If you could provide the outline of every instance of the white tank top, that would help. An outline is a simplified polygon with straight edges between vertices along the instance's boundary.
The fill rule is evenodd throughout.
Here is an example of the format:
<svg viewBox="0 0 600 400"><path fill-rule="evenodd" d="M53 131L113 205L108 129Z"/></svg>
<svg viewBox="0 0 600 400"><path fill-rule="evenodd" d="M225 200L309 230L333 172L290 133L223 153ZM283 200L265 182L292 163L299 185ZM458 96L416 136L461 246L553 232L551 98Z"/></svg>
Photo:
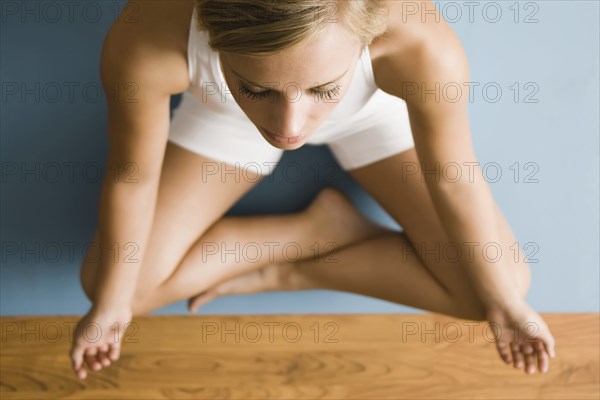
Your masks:
<svg viewBox="0 0 600 400"><path fill-rule="evenodd" d="M214 112L220 114L228 114L228 117L248 120L246 115L236 102L225 80L221 67L220 56L218 52L212 50L208 44L208 31L197 31L196 26L196 8L194 8L190 28L188 44L188 68L191 85L189 89L200 102ZM378 90L374 77L369 50L366 45L362 51L350 87L345 95L327 118L326 122L345 121L357 114Z"/></svg>

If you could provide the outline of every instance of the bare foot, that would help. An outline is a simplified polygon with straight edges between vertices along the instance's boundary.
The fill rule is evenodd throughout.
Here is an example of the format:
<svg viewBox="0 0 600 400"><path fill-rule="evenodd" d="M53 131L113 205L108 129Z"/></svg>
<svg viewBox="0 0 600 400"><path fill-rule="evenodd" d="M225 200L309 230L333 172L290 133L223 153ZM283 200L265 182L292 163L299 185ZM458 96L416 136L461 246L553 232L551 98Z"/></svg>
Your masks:
<svg viewBox="0 0 600 400"><path fill-rule="evenodd" d="M303 211L308 215L314 226L314 238L321 243L327 242L331 242L341 246L345 246L389 231L389 229L377 224L361 214L347 196L340 191L332 187L327 187L320 191L311 204Z"/></svg>
<svg viewBox="0 0 600 400"><path fill-rule="evenodd" d="M219 297L224 295L257 293L267 291L277 291L304 290L317 288L317 285L310 281L300 274L295 264L291 262L283 262L270 264L258 270L252 271L223 282L200 294L189 299L188 302L188 308L190 312L195 312L199 308Z"/></svg>
<svg viewBox="0 0 600 400"><path fill-rule="evenodd" d="M321 244L318 256L322 256L339 248L390 231L360 214L349 199L340 191L330 186L320 191L311 204L303 211L312 225L312 238ZM317 283L311 281L300 272L299 265L292 262L282 262L270 264L260 269L242 274L221 282L188 300L188 309L193 312L200 307L223 295L236 294L246 294L277 290L304 290L318 287ZM334 244L326 247L325 244Z"/></svg>

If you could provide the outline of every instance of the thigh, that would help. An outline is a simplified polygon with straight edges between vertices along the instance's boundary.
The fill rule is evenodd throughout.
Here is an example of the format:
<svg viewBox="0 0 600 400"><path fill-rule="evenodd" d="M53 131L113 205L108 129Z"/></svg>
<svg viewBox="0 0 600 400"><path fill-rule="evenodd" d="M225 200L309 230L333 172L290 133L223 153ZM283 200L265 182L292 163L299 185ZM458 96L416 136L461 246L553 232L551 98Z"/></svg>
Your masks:
<svg viewBox="0 0 600 400"><path fill-rule="evenodd" d="M262 175L250 170L244 170L191 152L171 142L168 142L158 191L156 208L146 253L143 256L143 263L138 280L136 295L147 292L149 288L157 287L171 275L187 251L202 234L221 217L225 214L230 207L262 179ZM93 298L97 263L87 260L82 264L81 277L82 284L88 297ZM97 242L97 232L93 240Z"/></svg>
<svg viewBox="0 0 600 400"><path fill-rule="evenodd" d="M450 243L429 193L425 182L421 177L420 171L416 174L406 173L413 167L420 165L415 147L364 167L348 171L402 227L405 235L414 246L423 263L430 271L447 292L463 304L467 304L479 301L475 288L464 267L453 261L454 254L446 254L444 245ZM530 277L529 267L520 259L518 263L510 262L515 277L515 281L524 296L529 285ZM496 206L496 212L503 243L516 243L508 224L500 211ZM510 252L509 248L502 251Z"/></svg>

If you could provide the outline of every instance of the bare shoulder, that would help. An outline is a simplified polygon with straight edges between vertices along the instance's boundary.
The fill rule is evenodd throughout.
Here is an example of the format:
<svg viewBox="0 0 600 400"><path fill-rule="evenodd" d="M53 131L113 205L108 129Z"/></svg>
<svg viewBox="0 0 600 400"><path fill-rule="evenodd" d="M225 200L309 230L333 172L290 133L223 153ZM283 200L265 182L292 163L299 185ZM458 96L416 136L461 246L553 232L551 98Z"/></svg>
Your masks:
<svg viewBox="0 0 600 400"><path fill-rule="evenodd" d="M385 34L375 39L370 47L372 61L375 80L379 88L388 93L397 96L406 100L404 90L414 84L450 81L468 77L469 69L467 58L463 47L458 37L436 8L431 0L418 2L399 0L388 0L390 10L387 30Z"/></svg>
<svg viewBox="0 0 600 400"><path fill-rule="evenodd" d="M118 20L113 23L104 39L101 58L101 73L103 80L113 80L130 79L148 86L154 91L170 94L182 93L190 86L187 62L187 45L194 0L176 1L129 1L127 13L123 12Z"/></svg>

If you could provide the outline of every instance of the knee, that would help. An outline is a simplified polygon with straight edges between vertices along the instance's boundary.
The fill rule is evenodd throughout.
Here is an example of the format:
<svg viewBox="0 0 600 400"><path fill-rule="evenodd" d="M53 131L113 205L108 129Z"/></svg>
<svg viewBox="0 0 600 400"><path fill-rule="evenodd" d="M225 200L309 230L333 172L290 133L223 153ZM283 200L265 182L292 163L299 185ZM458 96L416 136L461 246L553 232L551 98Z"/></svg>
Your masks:
<svg viewBox="0 0 600 400"><path fill-rule="evenodd" d="M97 277L96 276L96 265L88 260L85 260L82 264L80 272L80 282L84 293L90 302L94 304L96 300ZM132 312L133 316L138 316L145 315L150 311L151 311L147 304L148 303L147 299L140 298L140 293L137 289L132 304Z"/></svg>
<svg viewBox="0 0 600 400"><path fill-rule="evenodd" d="M155 306L155 297L162 295L161 286L165 281L150 279L137 282L131 305L133 316L144 315L148 314ZM98 276L98 267L99 263L98 257L89 257L85 256L80 267L79 280L84 293L90 302L94 304L97 298ZM99 248L98 235L97 231L92 240L96 244L96 248ZM144 266L140 266L140 270L144 270Z"/></svg>
<svg viewBox="0 0 600 400"><path fill-rule="evenodd" d="M527 294L531 285L531 270L528 264L524 261L517 264L516 278L518 290L522 297L524 298Z"/></svg>
<svg viewBox="0 0 600 400"><path fill-rule="evenodd" d="M86 253L81 264L79 274L79 280L84 293L90 302L94 303L95 295L96 267L97 262L95 258L91 257ZM99 233L97 229L92 239L92 243L94 244L94 249L98 249L100 247L98 245Z"/></svg>
<svg viewBox="0 0 600 400"><path fill-rule="evenodd" d="M467 301L460 302L457 308L457 313L456 317L468 320L479 321L483 321L487 320L487 307L479 297L476 296Z"/></svg>
<svg viewBox="0 0 600 400"><path fill-rule="evenodd" d="M478 295L474 295L468 296L462 296L458 303L458 317L461 318L478 321L485 321L487 318L487 307ZM516 282L518 289L520 295L524 298L528 292L531 282L531 270L527 263L521 262L516 265Z"/></svg>
<svg viewBox="0 0 600 400"><path fill-rule="evenodd" d="M94 283L95 279L95 270L92 264L88 259L84 259L80 269L79 280L84 293L90 302L94 303L95 299L95 287Z"/></svg>

